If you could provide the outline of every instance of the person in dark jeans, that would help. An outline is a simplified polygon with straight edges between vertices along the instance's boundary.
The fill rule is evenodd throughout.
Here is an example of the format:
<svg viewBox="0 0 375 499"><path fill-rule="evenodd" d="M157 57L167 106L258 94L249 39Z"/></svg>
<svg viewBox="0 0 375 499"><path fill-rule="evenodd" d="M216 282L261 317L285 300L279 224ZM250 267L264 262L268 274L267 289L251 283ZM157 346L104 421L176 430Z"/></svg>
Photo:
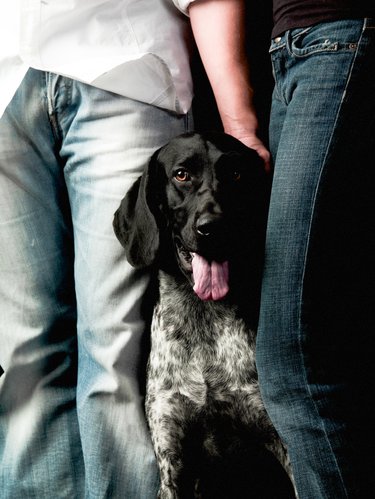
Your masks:
<svg viewBox="0 0 375 499"><path fill-rule="evenodd" d="M266 253L257 352L257 362L262 395L269 415L288 448L300 499L331 499L372 497L375 489L374 456L374 398L374 281L375 93L375 4L366 0L334 0L310 2L291 0L274 0L274 25L270 50L275 81L270 122L270 150L275 165L267 234Z"/></svg>

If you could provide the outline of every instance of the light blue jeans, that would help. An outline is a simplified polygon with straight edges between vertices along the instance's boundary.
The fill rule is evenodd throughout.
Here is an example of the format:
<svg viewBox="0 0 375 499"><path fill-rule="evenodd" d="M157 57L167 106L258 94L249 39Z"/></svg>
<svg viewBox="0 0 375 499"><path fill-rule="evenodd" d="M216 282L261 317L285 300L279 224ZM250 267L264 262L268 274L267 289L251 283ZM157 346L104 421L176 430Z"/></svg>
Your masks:
<svg viewBox="0 0 375 499"><path fill-rule="evenodd" d="M143 310L144 296L150 279L147 274L134 271L126 262L123 251L112 230L113 215L126 191L141 173L150 155L170 138L189 129L189 116L180 116L49 73L30 69L0 122L0 364L5 371L0 380L0 495L2 499L100 498L155 499L158 487L158 473L143 413L143 372L148 333Z"/></svg>
<svg viewBox="0 0 375 499"><path fill-rule="evenodd" d="M262 395L271 418L289 450L300 499L330 499L375 497L375 415L373 405L375 393L375 328L375 243L375 21L368 19L338 21L290 31L272 41L271 52L275 81L270 130L270 142L275 166L267 235L265 265L257 349L257 359Z"/></svg>

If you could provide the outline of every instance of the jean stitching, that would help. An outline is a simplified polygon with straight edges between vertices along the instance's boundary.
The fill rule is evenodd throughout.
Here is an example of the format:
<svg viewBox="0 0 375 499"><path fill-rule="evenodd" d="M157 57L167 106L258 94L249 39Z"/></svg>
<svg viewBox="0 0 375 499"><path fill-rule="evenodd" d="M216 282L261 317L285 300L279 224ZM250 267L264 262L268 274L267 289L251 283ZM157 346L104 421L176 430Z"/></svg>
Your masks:
<svg viewBox="0 0 375 499"><path fill-rule="evenodd" d="M286 40L282 43L277 43L273 40L269 49L270 54L285 47L286 45ZM308 26L310 27L304 28L302 31L298 30L298 32L293 34L291 34L291 38L293 39L298 37L299 36L308 32L312 29L312 26ZM287 33L293 33L291 32L295 30L289 30L284 37L286 37Z"/></svg>
<svg viewBox="0 0 375 499"><path fill-rule="evenodd" d="M344 90L337 111L334 124L331 135L321 167L312 202L312 207L307 238L304 255L304 261L300 292L299 297L299 304L298 308L299 314L298 318L299 330L302 331L302 307L304 286L306 270L308 251L310 243L312 226L319 187L321 182L321 180L329 150L331 146L333 134L336 128L340 113L349 83L350 83L354 66L357 58L359 46L360 46L365 27L363 27L362 33L359 39L355 53L350 66ZM319 412L311 392L304 360L301 338L299 334L299 352L302 359L303 373L305 381L305 385L309 392L310 398L318 414ZM336 461L336 468L341 480L344 491L347 493L342 475L339 467L337 463L337 459L334 450L332 449L330 441L327 435L325 426L322 423L322 428L326 437L327 442L331 449Z"/></svg>
<svg viewBox="0 0 375 499"><path fill-rule="evenodd" d="M286 47L290 55L296 58L304 58L312 55L326 53L331 53L335 52L339 53L346 52L352 52L356 50L358 44L358 40L354 41L344 42L336 41L329 43L325 42L321 43L302 49L296 49L294 46L295 39L296 39L312 30L312 26L307 29L299 32L293 35L292 30L286 33ZM365 25L366 20L364 20Z"/></svg>
<svg viewBox="0 0 375 499"><path fill-rule="evenodd" d="M58 132L56 124L56 118L52 102L50 89L51 73L46 72L44 73L45 77L46 97L48 112L48 116L52 131L53 135L56 141L58 138Z"/></svg>
<svg viewBox="0 0 375 499"><path fill-rule="evenodd" d="M276 96L279 101L285 103L285 99L282 98L282 93L279 88L277 76L277 70L276 72L274 57L271 57L271 63L272 71L274 82L274 97Z"/></svg>

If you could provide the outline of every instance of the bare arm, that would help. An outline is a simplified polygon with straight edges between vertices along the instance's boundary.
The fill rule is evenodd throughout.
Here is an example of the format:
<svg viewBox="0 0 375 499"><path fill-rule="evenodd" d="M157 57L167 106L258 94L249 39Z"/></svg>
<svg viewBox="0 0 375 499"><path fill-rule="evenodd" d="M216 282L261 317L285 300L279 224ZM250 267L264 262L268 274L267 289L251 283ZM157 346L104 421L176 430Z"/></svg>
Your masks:
<svg viewBox="0 0 375 499"><path fill-rule="evenodd" d="M252 101L253 91L250 83L248 63L245 51L245 0L196 0L190 4L189 13L192 28L199 52L213 91L223 125L225 131L239 139L249 147L255 149L269 167L270 156L268 151L257 136L257 129L258 123Z"/></svg>

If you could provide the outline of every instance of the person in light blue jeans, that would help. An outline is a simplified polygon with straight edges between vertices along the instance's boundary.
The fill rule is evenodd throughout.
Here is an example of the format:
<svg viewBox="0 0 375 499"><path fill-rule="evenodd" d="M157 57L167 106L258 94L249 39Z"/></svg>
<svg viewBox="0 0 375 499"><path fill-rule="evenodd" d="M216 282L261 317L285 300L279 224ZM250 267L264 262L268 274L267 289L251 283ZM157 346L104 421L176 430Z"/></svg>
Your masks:
<svg viewBox="0 0 375 499"><path fill-rule="evenodd" d="M1 149L1 305L9 335L1 335L1 354L5 375L1 391L0 417L6 418L7 424L1 426L0 442L4 445L1 458L2 498L34 497L43 498L116 497L138 498L156 495L158 480L142 407L142 350L145 317L140 307L149 281L149 274L135 273L126 262L112 230L113 215L124 193L138 176L153 151L172 137L189 129L189 114L180 116L150 105L115 95L77 81L30 68L0 123Z"/></svg>
<svg viewBox="0 0 375 499"><path fill-rule="evenodd" d="M270 147L274 162L274 174L267 234L266 255L257 348L257 361L261 391L268 412L289 451L298 492L300 499L332 499L373 497L375 489L375 459L374 400L375 390L374 349L375 210L375 19L335 20L288 30L273 38L270 50L275 80L270 127Z"/></svg>
<svg viewBox="0 0 375 499"><path fill-rule="evenodd" d="M139 177L153 152L173 137L192 128L191 111L192 89L189 62L190 23L212 82L225 131L253 144L267 158L268 152L255 134L256 125L244 54L244 0L146 0L49 2L38 0L31 2L0 3L0 390L0 499L155 499L159 487L158 472L143 411L144 371L148 340L148 318L152 302L146 299L150 274L131 269L112 228L113 215L128 188ZM189 9L190 20L180 12Z"/></svg>

